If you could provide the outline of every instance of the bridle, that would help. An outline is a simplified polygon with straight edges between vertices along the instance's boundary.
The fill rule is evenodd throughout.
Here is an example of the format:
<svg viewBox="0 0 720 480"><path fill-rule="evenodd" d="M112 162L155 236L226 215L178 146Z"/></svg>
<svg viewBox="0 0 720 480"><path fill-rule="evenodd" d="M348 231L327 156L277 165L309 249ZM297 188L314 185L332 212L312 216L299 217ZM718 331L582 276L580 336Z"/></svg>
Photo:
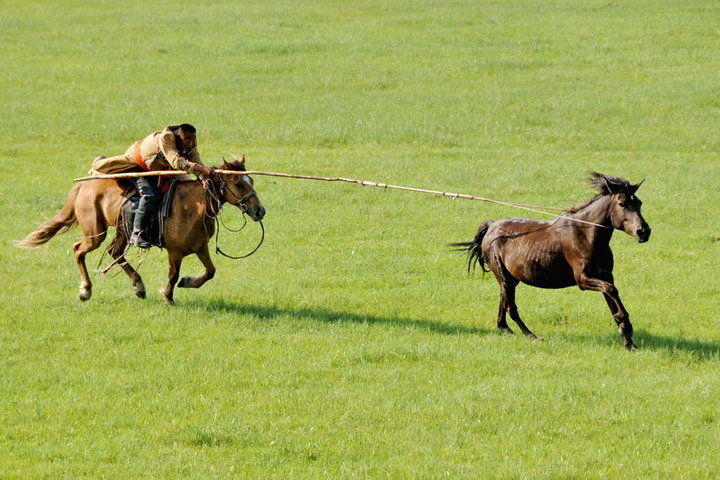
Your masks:
<svg viewBox="0 0 720 480"><path fill-rule="evenodd" d="M264 241L265 235L265 230L262 221L257 220L261 227L261 238L259 243L252 251L247 254L239 256L234 256L227 254L220 249L218 242L220 227L220 222L219 218L223 202L221 199L229 193L237 202L227 202L241 209L245 223L239 230L230 230L224 223L222 224L228 231L238 232L244 229L247 224L247 220L245 216L248 211L247 202L257 196L255 189L251 187L251 191L241 197L236 194L235 192L228 188L225 179L221 176L217 174L218 186L212 180L208 182L208 188L206 191L211 198L217 203L217 211L213 214L205 214L215 220L216 224L215 235L216 253L220 254L231 259L241 259L246 258L256 253Z"/></svg>
<svg viewBox="0 0 720 480"><path fill-rule="evenodd" d="M248 211L247 203L251 198L257 197L257 193L253 187L250 192L241 197L227 187L227 183L223 177L217 174L217 179L219 184L216 201L220 201L220 197L222 197L229 193L237 201L234 203L229 201L227 202L239 208L244 212ZM214 182L211 181L210 184L214 186Z"/></svg>

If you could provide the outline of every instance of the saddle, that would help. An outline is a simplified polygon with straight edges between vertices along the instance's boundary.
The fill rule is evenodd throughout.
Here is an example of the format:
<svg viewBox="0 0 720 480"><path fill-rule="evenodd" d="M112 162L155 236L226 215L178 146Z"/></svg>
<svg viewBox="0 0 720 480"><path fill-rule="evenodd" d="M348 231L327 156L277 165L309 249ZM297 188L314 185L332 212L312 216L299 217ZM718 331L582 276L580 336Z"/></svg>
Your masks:
<svg viewBox="0 0 720 480"><path fill-rule="evenodd" d="M176 186L181 180L173 179L160 188L160 193L162 197L160 201L160 205L155 214L151 218L146 236L147 240L154 246L162 248L164 245L163 239L164 223L165 219L170 216L173 194ZM140 199L140 195L134 184L130 181L123 180L119 182L124 191L123 196L126 199L121 208L119 225L129 238L129 233L132 232L135 215Z"/></svg>

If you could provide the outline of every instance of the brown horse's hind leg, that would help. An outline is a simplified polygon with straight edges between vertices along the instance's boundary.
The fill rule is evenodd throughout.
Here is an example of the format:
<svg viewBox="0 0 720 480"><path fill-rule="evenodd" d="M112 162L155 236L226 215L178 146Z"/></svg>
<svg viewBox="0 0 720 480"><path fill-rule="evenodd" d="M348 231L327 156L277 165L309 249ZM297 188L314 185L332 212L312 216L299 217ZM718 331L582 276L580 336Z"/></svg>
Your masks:
<svg viewBox="0 0 720 480"><path fill-rule="evenodd" d="M122 233L118 232L109 249L109 253L122 268L132 281L134 294L141 299L146 299L146 291L144 283L140 275L127 261L124 256L128 241L126 236Z"/></svg>
<svg viewBox="0 0 720 480"><path fill-rule="evenodd" d="M161 290L166 299L167 303L173 305L175 304L174 297L174 289L179 277L179 273L184 255L176 251L172 251L168 250L169 267L168 282L165 288Z"/></svg>
<svg viewBox="0 0 720 480"><path fill-rule="evenodd" d="M83 301L90 299L92 292L92 287L85 261L86 254L97 249L106 237L106 230L94 235L87 233L85 237L73 245L73 249L80 272L81 276L81 282L78 295L80 300Z"/></svg>
<svg viewBox="0 0 720 480"><path fill-rule="evenodd" d="M207 244L202 247L202 248L196 255L205 267L206 271L202 275L197 277L187 276L182 278L178 284L178 287L183 288L199 288L206 282L214 277L216 269L213 264L209 253Z"/></svg>

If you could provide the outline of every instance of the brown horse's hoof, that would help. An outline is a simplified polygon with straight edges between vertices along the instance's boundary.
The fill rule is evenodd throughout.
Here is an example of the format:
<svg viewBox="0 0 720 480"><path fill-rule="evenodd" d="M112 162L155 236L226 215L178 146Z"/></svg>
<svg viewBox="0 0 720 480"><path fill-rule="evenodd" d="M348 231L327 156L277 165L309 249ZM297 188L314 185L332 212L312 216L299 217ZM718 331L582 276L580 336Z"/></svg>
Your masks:
<svg viewBox="0 0 720 480"><path fill-rule="evenodd" d="M508 327L498 327L498 331L502 334L505 334L514 335L514 331Z"/></svg>
<svg viewBox="0 0 720 480"><path fill-rule="evenodd" d="M168 296L168 295L165 289L159 289L158 291L164 296L166 300L166 304L171 305L177 305L172 296Z"/></svg>
<svg viewBox="0 0 720 480"><path fill-rule="evenodd" d="M194 281L194 277L189 276L185 276L187 277L184 277L178 282L177 287L180 288L189 288L189 285Z"/></svg>
<svg viewBox="0 0 720 480"><path fill-rule="evenodd" d="M81 301L86 301L90 299L91 297L91 289L87 288L80 288L78 296Z"/></svg>
<svg viewBox="0 0 720 480"><path fill-rule="evenodd" d="M146 291L144 285L140 286L138 286L134 287L134 293L137 297L141 299L145 299L147 295L146 296Z"/></svg>

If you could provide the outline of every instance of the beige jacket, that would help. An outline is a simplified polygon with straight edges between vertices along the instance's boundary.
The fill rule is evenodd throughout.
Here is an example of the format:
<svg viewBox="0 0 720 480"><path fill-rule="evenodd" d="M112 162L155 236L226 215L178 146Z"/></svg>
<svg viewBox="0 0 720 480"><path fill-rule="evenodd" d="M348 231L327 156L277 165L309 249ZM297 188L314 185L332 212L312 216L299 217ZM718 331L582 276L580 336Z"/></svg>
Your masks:
<svg viewBox="0 0 720 480"><path fill-rule="evenodd" d="M203 164L195 147L189 152L179 152L173 131L177 129L177 125L166 126L161 132L155 132L129 147L124 155L106 158L99 158L92 162L92 169L88 172L92 175L118 173L138 168L150 170L181 170L190 172L195 164ZM143 162L136 161L139 157Z"/></svg>

